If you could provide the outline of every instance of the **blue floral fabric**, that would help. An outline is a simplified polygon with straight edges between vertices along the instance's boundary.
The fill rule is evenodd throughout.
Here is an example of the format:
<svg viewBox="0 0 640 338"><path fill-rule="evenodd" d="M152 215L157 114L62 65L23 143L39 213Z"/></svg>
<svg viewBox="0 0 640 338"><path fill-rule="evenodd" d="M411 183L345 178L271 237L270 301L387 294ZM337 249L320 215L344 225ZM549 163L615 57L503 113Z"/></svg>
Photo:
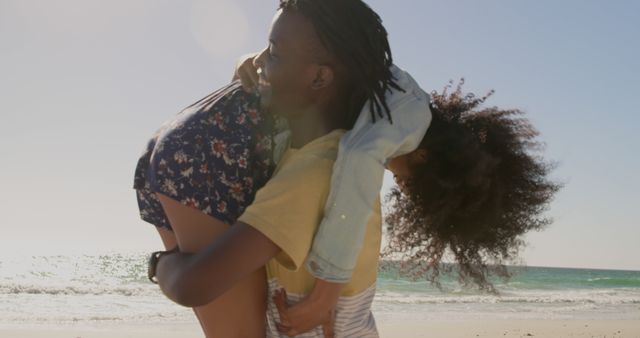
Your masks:
<svg viewBox="0 0 640 338"><path fill-rule="evenodd" d="M273 162L274 119L259 109L259 98L242 90L239 82L234 82L186 108L164 124L152 137L137 164L134 181L141 218L158 227L172 229L155 193L160 193L205 213L230 225L234 223L248 205L253 201L256 191L264 185L271 175L275 166Z"/></svg>

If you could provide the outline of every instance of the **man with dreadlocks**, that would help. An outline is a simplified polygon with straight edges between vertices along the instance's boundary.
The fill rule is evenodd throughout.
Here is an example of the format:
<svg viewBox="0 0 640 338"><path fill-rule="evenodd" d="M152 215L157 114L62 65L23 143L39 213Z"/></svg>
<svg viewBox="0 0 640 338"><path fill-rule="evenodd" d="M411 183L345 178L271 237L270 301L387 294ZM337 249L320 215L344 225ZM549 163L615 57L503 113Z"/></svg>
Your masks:
<svg viewBox="0 0 640 338"><path fill-rule="evenodd" d="M298 301L310 294L314 284L314 276L301 268L309 254L318 225L325 214L325 222L333 225L324 226L324 244L314 250L323 255L309 260L310 270L322 277L344 282L321 290L338 291L326 298L336 302L335 327L312 327L306 336L378 337L371 309L375 288L381 237L380 205L377 200L386 159L396 154L407 153L417 146L429 124L428 97L407 74L393 66L385 29L378 15L360 0L282 0L272 25L268 47L254 60L259 76L258 85L262 107L285 118L290 126L290 134L273 177L256 195L254 201L226 233L195 254L174 251L160 255L155 261L156 278L163 292L171 299L185 306L198 307L216 299L241 279L266 264L270 295L279 297L268 297L267 336L280 336L279 331L287 331L286 322L280 323L275 299L282 301L283 293L276 293L282 288L287 292L289 301ZM331 270L334 258L322 252L343 250L336 269ZM350 183L352 173L358 174L357 165L368 169L355 184ZM346 231L353 233L353 238L341 243L337 237ZM254 314L247 314L247 322L260 321ZM348 191L340 192L340 184L352 184ZM336 173L332 179L336 158L340 159ZM339 187L330 194L331 180ZM345 229L346 223L357 223L353 228ZM367 100L366 113L360 113ZM324 213L326 203L332 212Z"/></svg>
<svg viewBox="0 0 640 338"><path fill-rule="evenodd" d="M318 227L311 250L307 256L305 267L316 279L315 286L305 302L280 313L282 332L292 336L308 330L326 320L326 316L318 314L329 313L335 305L343 284L350 280L359 254L361 250L367 223L379 206L375 203L379 195L386 163L392 158L404 155L416 149L428 128L430 119L429 97L409 74L393 64L386 32L378 15L360 1L344 1L339 4L328 1L281 1L281 9L296 10L311 20L324 47L339 59L351 77L351 83L344 91L352 95L348 121L356 120L354 127L342 137L332 175L331 188L325 207L322 221ZM241 58L232 79L241 79L245 90L252 91L259 85L258 68L255 60L258 54L251 54ZM287 290L277 294L276 304L282 309L286 308ZM345 26L355 22L359 24L360 30L351 30Z"/></svg>

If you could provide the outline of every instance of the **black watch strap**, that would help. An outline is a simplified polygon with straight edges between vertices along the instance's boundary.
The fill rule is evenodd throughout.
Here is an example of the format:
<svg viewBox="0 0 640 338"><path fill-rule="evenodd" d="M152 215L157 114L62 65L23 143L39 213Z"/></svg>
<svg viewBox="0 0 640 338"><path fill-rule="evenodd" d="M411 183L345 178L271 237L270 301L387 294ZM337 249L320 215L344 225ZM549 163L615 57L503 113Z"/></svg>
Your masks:
<svg viewBox="0 0 640 338"><path fill-rule="evenodd" d="M177 246L173 248L173 249L165 251L157 251L152 253L149 258L148 263L148 279L153 283L158 284L156 276L156 269L160 258L164 255L179 251L178 250L178 246Z"/></svg>

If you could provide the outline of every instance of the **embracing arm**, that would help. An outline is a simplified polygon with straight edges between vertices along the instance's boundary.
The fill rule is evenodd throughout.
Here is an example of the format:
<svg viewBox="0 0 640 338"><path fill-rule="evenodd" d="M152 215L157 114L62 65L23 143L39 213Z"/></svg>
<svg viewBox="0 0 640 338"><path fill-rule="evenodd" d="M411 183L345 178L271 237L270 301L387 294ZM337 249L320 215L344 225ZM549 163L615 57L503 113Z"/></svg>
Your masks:
<svg viewBox="0 0 640 338"><path fill-rule="evenodd" d="M194 254L176 253L162 256L157 265L156 275L160 288L167 297L179 304L190 307L202 306L214 300L228 290L244 277L263 266L280 251L279 247L262 233L245 223L238 222L205 248Z"/></svg>

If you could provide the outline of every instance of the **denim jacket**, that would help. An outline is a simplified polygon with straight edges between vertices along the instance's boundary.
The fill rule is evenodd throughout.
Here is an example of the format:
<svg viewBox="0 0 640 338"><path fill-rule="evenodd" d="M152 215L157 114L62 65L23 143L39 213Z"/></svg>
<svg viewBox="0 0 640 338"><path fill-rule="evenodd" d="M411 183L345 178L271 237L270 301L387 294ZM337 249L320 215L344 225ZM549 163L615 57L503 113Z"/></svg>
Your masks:
<svg viewBox="0 0 640 338"><path fill-rule="evenodd" d="M350 278L361 248L367 222L373 213L374 203L380 192L386 163L389 159L409 153L416 149L424 136L431 121L429 106L430 96L425 93L408 73L394 65L391 70L394 77L404 92L393 89L385 95L391 113L393 124L387 119L379 119L372 123L368 102L364 107L353 128L342 137L339 147L338 156L333 169L330 193L326 203L324 217L317 230L312 248L307 258L305 266L308 271L317 278L333 282L346 283Z"/></svg>

